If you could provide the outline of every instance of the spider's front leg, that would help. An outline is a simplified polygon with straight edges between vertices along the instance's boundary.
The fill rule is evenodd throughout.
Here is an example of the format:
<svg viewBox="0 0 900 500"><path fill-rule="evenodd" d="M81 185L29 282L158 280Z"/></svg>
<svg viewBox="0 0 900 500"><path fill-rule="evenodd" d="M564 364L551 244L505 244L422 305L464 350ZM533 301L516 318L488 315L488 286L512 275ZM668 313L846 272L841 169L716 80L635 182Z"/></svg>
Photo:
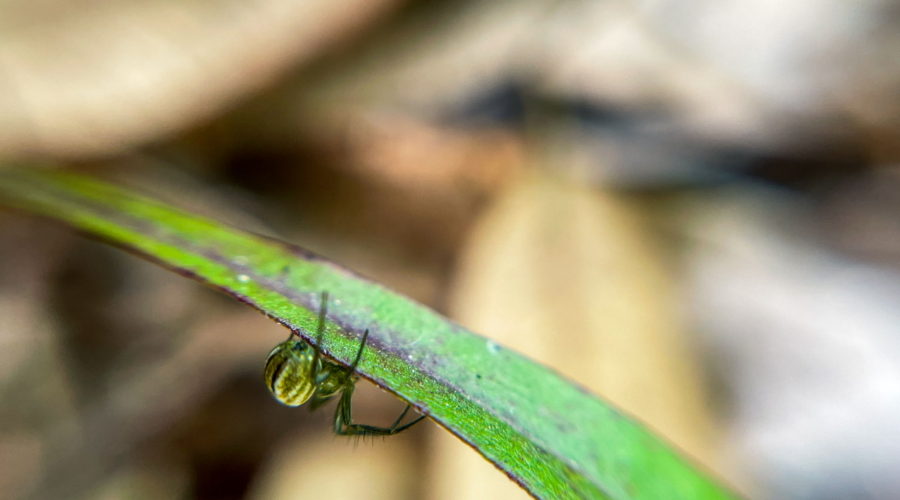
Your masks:
<svg viewBox="0 0 900 500"><path fill-rule="evenodd" d="M409 404L391 426L387 428L353 423L352 418L351 404L352 396L357 378L355 374L360 361L368 339L369 331L365 330L355 357L347 369L321 360L318 349L316 350L311 368L311 377L317 389L310 403L311 410L319 407L329 401L339 390L341 394L335 414L333 427L336 434L343 435L391 435L403 431L426 417L423 415L409 423L402 425L400 423L411 408ZM319 347L321 340L324 329L325 316L328 297L327 292L322 292L318 331L317 334Z"/></svg>
<svg viewBox="0 0 900 500"><path fill-rule="evenodd" d="M352 416L351 403L354 385L349 384L342 390L340 399L335 413L334 422L334 432L339 435L358 435L362 436L369 435L392 435L407 429L425 418L425 414L420 416L414 420L401 426L400 423L406 415L412 406L408 404L400 415L390 427L380 427L353 423Z"/></svg>

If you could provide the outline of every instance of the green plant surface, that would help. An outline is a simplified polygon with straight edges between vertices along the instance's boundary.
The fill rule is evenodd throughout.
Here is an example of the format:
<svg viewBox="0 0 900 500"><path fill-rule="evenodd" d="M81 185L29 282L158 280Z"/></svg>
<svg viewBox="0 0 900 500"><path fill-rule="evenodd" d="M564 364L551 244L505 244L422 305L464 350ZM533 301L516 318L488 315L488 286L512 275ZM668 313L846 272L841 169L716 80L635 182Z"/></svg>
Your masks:
<svg viewBox="0 0 900 500"><path fill-rule="evenodd" d="M98 180L59 171L31 169L0 169L0 204L58 220L220 290L252 306L314 343L320 292L330 293L325 335L317 348L344 366L352 360L365 329L371 331L358 374L407 401L475 449L533 495L540 498L681 499L722 499L735 497L639 423L553 371L483 337L467 331L432 310L298 247L216 223Z"/></svg>

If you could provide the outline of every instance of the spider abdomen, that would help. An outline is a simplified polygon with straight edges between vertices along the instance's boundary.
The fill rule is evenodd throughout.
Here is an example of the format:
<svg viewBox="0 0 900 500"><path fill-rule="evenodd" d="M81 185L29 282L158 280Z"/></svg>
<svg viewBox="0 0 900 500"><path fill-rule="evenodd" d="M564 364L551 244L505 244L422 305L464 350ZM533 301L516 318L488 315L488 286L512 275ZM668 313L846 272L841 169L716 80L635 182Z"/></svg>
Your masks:
<svg viewBox="0 0 900 500"><path fill-rule="evenodd" d="M264 374L266 384L274 398L284 405L292 407L300 406L309 400L315 391L316 387L313 377L313 369L312 365L315 361L312 348L303 340L291 339L279 344L269 353L266 363Z"/></svg>

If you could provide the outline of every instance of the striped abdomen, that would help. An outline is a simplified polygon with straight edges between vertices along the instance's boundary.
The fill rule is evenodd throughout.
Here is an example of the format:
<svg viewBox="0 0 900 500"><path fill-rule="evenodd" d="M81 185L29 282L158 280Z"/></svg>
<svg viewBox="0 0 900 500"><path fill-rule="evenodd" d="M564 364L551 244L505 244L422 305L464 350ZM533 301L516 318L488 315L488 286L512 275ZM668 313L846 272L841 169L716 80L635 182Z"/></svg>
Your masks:
<svg viewBox="0 0 900 500"><path fill-rule="evenodd" d="M312 364L314 360L313 350L309 344L302 340L292 338L279 344L269 353L266 363L264 374L266 384L275 399L285 405L293 407L301 405L310 399L315 391Z"/></svg>

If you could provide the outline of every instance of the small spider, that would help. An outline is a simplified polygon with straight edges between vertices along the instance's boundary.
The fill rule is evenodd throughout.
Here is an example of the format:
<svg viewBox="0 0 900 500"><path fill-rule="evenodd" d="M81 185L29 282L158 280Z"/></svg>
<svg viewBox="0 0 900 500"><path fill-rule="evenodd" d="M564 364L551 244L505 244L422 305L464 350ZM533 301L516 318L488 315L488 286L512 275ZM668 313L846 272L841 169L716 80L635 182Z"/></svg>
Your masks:
<svg viewBox="0 0 900 500"><path fill-rule="evenodd" d="M351 399L358 377L355 372L362 355L368 336L366 329L354 360L348 368L321 357L319 350L292 332L287 340L277 345L268 355L264 372L265 383L276 400L287 406L296 407L310 401L310 409L314 410L327 402L340 392L340 397L335 414L333 426L335 433L341 435L391 435L403 431L425 418L424 414L409 423L399 425L411 408L409 404L390 427L379 427L353 423L351 415ZM317 327L317 338L321 340L324 330L328 293L323 291Z"/></svg>

